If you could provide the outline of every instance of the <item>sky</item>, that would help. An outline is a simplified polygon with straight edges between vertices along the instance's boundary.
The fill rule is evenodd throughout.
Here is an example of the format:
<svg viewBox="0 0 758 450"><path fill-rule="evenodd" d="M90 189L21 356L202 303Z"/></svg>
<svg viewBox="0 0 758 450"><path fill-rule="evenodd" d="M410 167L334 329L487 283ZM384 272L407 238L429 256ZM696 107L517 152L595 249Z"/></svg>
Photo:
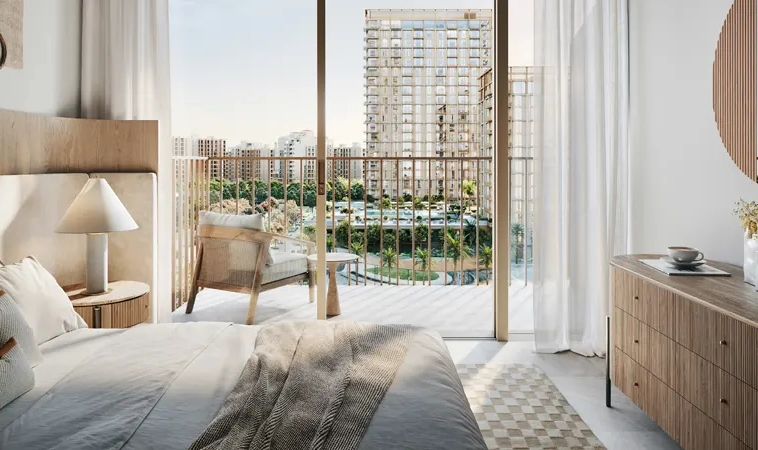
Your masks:
<svg viewBox="0 0 758 450"><path fill-rule="evenodd" d="M226 139L229 146L244 141L273 144L277 138L295 131L316 128L316 0L169 0L170 12L172 124L174 136L212 136ZM493 0L327 0L327 55L326 118L327 136L337 144L364 141L364 9L492 9ZM509 0L509 65L533 65L533 0Z"/></svg>

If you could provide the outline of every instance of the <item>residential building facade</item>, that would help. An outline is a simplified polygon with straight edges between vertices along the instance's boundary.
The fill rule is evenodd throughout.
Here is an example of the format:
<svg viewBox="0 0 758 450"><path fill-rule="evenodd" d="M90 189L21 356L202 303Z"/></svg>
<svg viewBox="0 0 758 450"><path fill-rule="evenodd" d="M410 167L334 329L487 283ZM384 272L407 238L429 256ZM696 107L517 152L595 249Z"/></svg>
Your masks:
<svg viewBox="0 0 758 450"><path fill-rule="evenodd" d="M407 193L418 196L441 194L453 199L460 196L462 180L471 178L474 167L459 160L444 161L421 159L474 156L480 152L480 144L477 140L479 129L479 76L492 65L492 10L365 10L365 98L366 156L420 158L416 160L384 161L367 161L368 190L375 198L385 194L395 197Z"/></svg>
<svg viewBox="0 0 758 450"><path fill-rule="evenodd" d="M211 158L214 157L221 157L226 156L226 139L217 139L213 137L197 138L198 156ZM209 165L211 178L223 178L229 169L227 163L217 160L212 160Z"/></svg>

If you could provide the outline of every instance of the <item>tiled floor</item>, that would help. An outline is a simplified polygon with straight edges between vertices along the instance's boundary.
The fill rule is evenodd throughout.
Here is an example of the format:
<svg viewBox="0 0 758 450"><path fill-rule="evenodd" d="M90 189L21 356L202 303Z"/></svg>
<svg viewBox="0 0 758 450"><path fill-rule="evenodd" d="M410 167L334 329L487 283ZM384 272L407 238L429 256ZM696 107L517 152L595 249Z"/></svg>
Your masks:
<svg viewBox="0 0 758 450"><path fill-rule="evenodd" d="M671 439L636 406L614 387L612 395L612 408L605 408L605 360L598 358L588 358L568 352L557 354L534 354L531 335L514 335L512 341L507 343L492 341L468 340L447 340L446 342L455 363L480 364L489 362L506 363L525 363L532 364L542 369L597 436L609 450L654 450L679 449L680 447Z"/></svg>
<svg viewBox="0 0 758 450"><path fill-rule="evenodd" d="M331 320L349 319L377 323L408 323L437 330L445 337L464 337L485 338L494 337L494 314L492 286L455 286L339 285L339 291L342 314ZM288 320L312 319L316 317L316 304L308 302L308 291L306 286L292 285L261 293L255 317L255 324L260 324ZM172 317L173 322L198 321L228 321L243 324L247 316L249 295L212 290L205 290L199 293L192 314L185 314L185 307L177 308ZM510 332L525 332L533 330L531 286L511 285L509 301Z"/></svg>

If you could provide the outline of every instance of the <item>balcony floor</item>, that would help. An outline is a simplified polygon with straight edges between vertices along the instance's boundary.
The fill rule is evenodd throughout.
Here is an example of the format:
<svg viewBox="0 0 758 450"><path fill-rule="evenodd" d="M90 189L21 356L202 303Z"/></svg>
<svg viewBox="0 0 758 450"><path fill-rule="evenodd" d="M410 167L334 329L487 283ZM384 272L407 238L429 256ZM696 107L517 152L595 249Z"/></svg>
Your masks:
<svg viewBox="0 0 758 450"><path fill-rule="evenodd" d="M454 338L459 337L490 338L494 336L494 320L492 286L451 286L339 285L339 291L342 314L329 320L341 320L350 319L374 323L406 323L435 329L444 337ZM265 292L260 295L254 324L262 324L288 320L313 319L316 315L316 303L308 303L308 290L306 286L292 285ZM192 314L186 315L184 305L172 314L172 322L205 321L218 321L244 323L247 313L249 295L206 289L199 293ZM509 325L511 333L533 332L532 286L521 284L511 286L509 301Z"/></svg>

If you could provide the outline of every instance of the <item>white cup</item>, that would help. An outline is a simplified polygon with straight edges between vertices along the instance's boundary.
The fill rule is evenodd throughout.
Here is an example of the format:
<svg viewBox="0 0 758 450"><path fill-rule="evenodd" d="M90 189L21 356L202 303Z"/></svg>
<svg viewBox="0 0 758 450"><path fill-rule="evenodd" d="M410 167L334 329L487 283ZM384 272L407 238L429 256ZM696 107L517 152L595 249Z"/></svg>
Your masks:
<svg viewBox="0 0 758 450"><path fill-rule="evenodd" d="M704 259L704 254L697 249L691 247L673 246L668 248L668 255L675 261L683 263L695 262Z"/></svg>

